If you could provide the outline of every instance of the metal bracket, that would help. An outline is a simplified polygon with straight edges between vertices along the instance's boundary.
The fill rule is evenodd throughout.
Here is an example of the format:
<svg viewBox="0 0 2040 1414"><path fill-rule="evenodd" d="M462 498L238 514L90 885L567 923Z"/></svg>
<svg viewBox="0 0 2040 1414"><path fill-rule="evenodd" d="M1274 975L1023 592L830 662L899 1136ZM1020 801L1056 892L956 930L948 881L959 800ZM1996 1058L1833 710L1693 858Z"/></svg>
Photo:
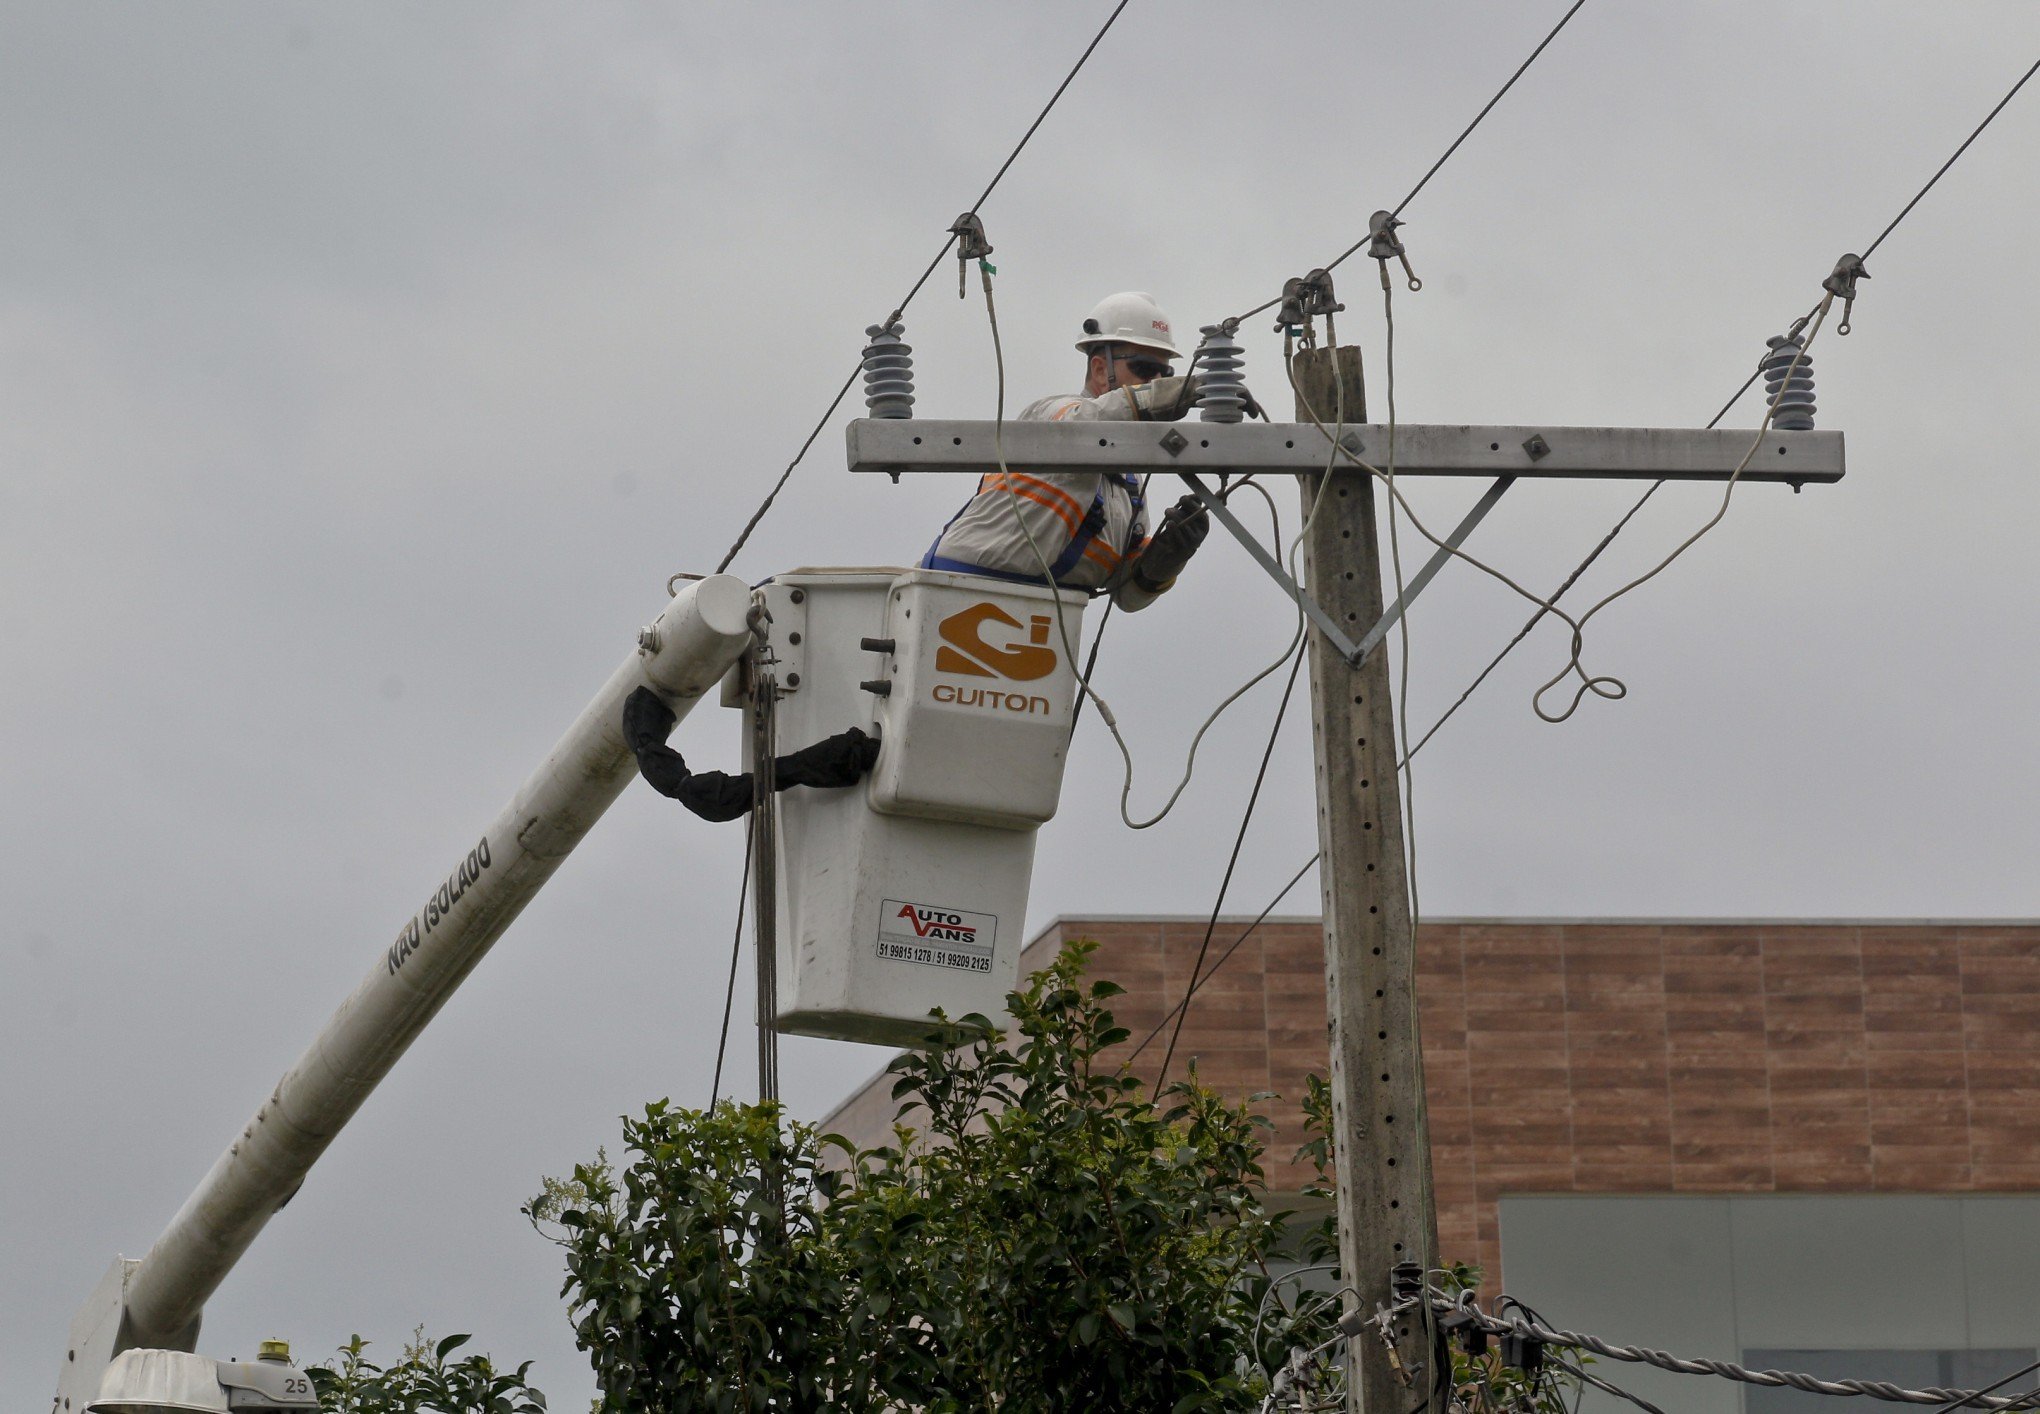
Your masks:
<svg viewBox="0 0 2040 1414"><path fill-rule="evenodd" d="M1392 627L1515 482L1513 475L1498 478L1461 520L1417 574L1406 583L1403 593L1356 645L1322 607L1300 587L1225 504L1195 473L1181 472L1180 476L1213 516L1219 520L1275 582L1291 597L1351 666L1359 666L1381 642Z"/></svg>
<svg viewBox="0 0 2040 1414"><path fill-rule="evenodd" d="M1216 494L1194 472L1178 473L1207 509L1240 543L1321 631L1348 663L1357 666L1364 656L1326 611L1299 586Z"/></svg>
<svg viewBox="0 0 2040 1414"><path fill-rule="evenodd" d="M1857 281L1870 279L1862 257L1852 252L1840 257L1829 277L1823 281L1823 288L1831 294L1842 297L1845 302L1843 317L1837 329L1838 334L1847 336L1852 326L1853 302L1857 295Z"/></svg>
<svg viewBox="0 0 2040 1414"><path fill-rule="evenodd" d="M1385 612L1383 617L1360 641L1356 662L1362 661L1381 641L1418 595L1460 548L1473 529L1480 523L1517 479L1512 476L1503 476L1493 483L1413 578L1407 581L1403 593Z"/></svg>
<svg viewBox="0 0 2040 1414"><path fill-rule="evenodd" d="M1751 454L1755 430L1432 425L1405 423L1396 428L1396 476L1466 476L1479 478L1684 480L1723 483L1741 466L1743 482L1835 482L1844 478L1844 434L1830 431L1770 431ZM1330 448L1322 431L1306 423L1192 423L1006 421L1002 430L1006 465L1050 472L1194 471L1203 475L1315 475L1324 472ZM846 437L850 470L865 473L907 472L981 475L1001 470L992 421L859 419L849 422ZM1381 424L1348 424L1346 432L1360 447L1386 449L1389 428Z"/></svg>

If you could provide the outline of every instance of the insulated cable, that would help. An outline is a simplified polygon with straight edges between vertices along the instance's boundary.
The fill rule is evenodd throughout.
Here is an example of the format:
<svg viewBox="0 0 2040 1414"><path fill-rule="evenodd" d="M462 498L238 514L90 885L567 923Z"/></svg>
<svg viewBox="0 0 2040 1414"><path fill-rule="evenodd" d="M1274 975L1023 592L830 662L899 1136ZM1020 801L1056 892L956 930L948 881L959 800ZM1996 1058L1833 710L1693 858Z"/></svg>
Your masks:
<svg viewBox="0 0 2040 1414"><path fill-rule="evenodd" d="M1559 1357L1552 1357L1552 1363L1570 1374L1583 1385L1590 1385L1602 1391L1616 1396L1636 1406L1648 1414L1666 1414L1660 1408L1637 1395L1585 1370L1583 1366Z"/></svg>
<svg viewBox="0 0 2040 1414"><path fill-rule="evenodd" d="M1243 845L1302 664L1306 655L1302 604L1299 596L1297 634L1290 646L1295 656L1249 799L1245 808L1182 1002L1172 1011L1175 1025L1153 1088L1158 1092L1165 1083L1173 1056L1191 1002L1201 985L1202 968ZM1327 496L1335 463L1329 460L1301 529L1291 542L1287 556L1292 584L1297 582L1297 555ZM1239 485L1250 486L1267 501L1274 526L1271 535L1278 554L1281 550L1280 516L1268 491L1250 478ZM1345 416L1343 380L1334 378L1337 427L1333 434L1335 440L1342 432ZM1292 361L1293 340L1285 338L1285 363ZM1228 958L1244 939L1244 934L1224 955ZM1153 1037L1153 1032L1131 1055L1136 1056Z"/></svg>
<svg viewBox="0 0 2040 1414"><path fill-rule="evenodd" d="M1119 1L970 208L967 215L976 215L1131 1ZM717 567L718 574L727 570L792 474L857 381L862 371L861 358L789 463L767 493ZM885 323L896 321L954 247L958 236L951 230L940 250L893 310Z"/></svg>
<svg viewBox="0 0 2040 1414"><path fill-rule="evenodd" d="M1991 1391L2040 1369L2038 1361L1980 1391L1934 1388L1912 1389L1884 1381L1848 1379L1827 1380L1799 1372L1749 1369L1733 1362L1710 1359L1687 1359L1644 1346L1617 1345L1597 1336L1562 1329L1526 1314L1490 1315L1474 1305L1470 1293L1456 1299L1434 1292L1428 1302L1436 1314L1464 1315L1490 1335L1529 1336L1548 1345L1564 1346L1627 1362L1645 1364L1675 1373L1715 1376L1761 1387L1794 1389L1809 1393L1838 1396L1863 1396L1891 1402L1944 1406L1937 1414L1953 1414L1964 1407L1998 1411L2040 1408L2040 1390L2009 1397L1994 1397ZM1514 1304L1505 1296L1499 1303Z"/></svg>
<svg viewBox="0 0 2040 1414"><path fill-rule="evenodd" d="M1557 608L1553 599L1540 597L1498 569L1435 535L1419 518L1400 489L1395 487L1383 471L1334 439L1299 391L1299 400L1309 419L1330 442L1336 454L1384 483L1413 525L1433 546L1483 572L1573 628L1574 650L1567 664L1532 696L1533 709L1546 722L1566 721L1588 692L1615 700L1626 696L1627 687L1618 677L1587 675L1579 658L1584 646L1582 627L1588 619L1614 601L1660 573L1721 520L1743 471L1759 449L1789 385L1790 375L1796 372L1820 327L1833 297L1831 293L1815 306L1813 328L1781 381L1749 451L1730 475L1718 513L1671 552L1658 565L1595 604L1577 619ZM1582 680L1573 700L1562 713L1546 713L1541 700L1551 688L1573 674Z"/></svg>

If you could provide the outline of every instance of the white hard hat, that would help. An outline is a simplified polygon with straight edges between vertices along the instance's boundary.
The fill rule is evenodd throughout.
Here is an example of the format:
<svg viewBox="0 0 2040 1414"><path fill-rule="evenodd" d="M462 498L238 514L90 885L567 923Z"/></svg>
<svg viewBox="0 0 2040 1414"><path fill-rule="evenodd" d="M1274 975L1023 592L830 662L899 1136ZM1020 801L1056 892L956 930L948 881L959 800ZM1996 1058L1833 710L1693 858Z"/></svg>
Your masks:
<svg viewBox="0 0 2040 1414"><path fill-rule="evenodd" d="M1182 357L1172 338L1171 324L1152 296L1143 292L1122 292L1108 296L1097 305L1082 324L1083 336L1074 344L1078 350L1088 352L1104 344L1126 344L1154 350L1172 358Z"/></svg>

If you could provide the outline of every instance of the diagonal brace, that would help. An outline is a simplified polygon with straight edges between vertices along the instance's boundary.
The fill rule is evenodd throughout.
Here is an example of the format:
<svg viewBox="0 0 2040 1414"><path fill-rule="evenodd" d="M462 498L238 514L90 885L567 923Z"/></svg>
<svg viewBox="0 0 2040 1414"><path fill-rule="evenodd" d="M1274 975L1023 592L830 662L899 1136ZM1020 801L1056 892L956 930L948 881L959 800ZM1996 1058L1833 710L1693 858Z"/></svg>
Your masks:
<svg viewBox="0 0 2040 1414"><path fill-rule="evenodd" d="M1473 530L1515 482L1515 476L1502 476L1495 481L1446 538L1443 546L1439 547L1414 577L1408 581L1402 594L1385 612L1382 618L1361 640L1356 656L1348 659L1356 665L1379 644L1410 604L1461 546Z"/></svg>
<svg viewBox="0 0 2040 1414"><path fill-rule="evenodd" d="M1348 663L1357 665L1365 654L1343 632L1327 612L1301 588L1216 494L1194 472L1184 471L1177 473L1213 516L1222 523L1264 570L1314 623Z"/></svg>
<svg viewBox="0 0 2040 1414"><path fill-rule="evenodd" d="M1213 491L1193 471L1177 473L1209 512L1220 521L1264 570L1304 612L1350 665L1357 666L1377 647L1389 630L1517 479L1511 475L1498 478L1446 538L1445 543L1406 585L1403 593L1356 646L1315 599L1303 590Z"/></svg>

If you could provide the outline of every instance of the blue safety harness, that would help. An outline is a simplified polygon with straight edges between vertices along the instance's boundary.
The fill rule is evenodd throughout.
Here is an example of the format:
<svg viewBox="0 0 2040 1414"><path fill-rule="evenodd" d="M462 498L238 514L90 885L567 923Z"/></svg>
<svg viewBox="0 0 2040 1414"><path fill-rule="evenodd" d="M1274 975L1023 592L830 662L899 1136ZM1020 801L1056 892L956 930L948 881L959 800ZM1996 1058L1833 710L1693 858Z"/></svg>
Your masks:
<svg viewBox="0 0 2040 1414"><path fill-rule="evenodd" d="M1094 498L1066 547L1050 566L1049 579L1060 588L1062 579L1078 565L1087 549L1103 530L1106 522L1106 491L1108 483L1117 484L1128 493L1131 506L1129 528L1138 523L1144 509L1144 501L1137 479L1129 473L1103 473ZM974 496L953 515L919 563L920 568L964 573L1019 583L1040 584L1043 576L1004 571L939 555L937 551L948 530L978 498ZM1101 587L1085 591L1093 595L1102 592Z"/></svg>

